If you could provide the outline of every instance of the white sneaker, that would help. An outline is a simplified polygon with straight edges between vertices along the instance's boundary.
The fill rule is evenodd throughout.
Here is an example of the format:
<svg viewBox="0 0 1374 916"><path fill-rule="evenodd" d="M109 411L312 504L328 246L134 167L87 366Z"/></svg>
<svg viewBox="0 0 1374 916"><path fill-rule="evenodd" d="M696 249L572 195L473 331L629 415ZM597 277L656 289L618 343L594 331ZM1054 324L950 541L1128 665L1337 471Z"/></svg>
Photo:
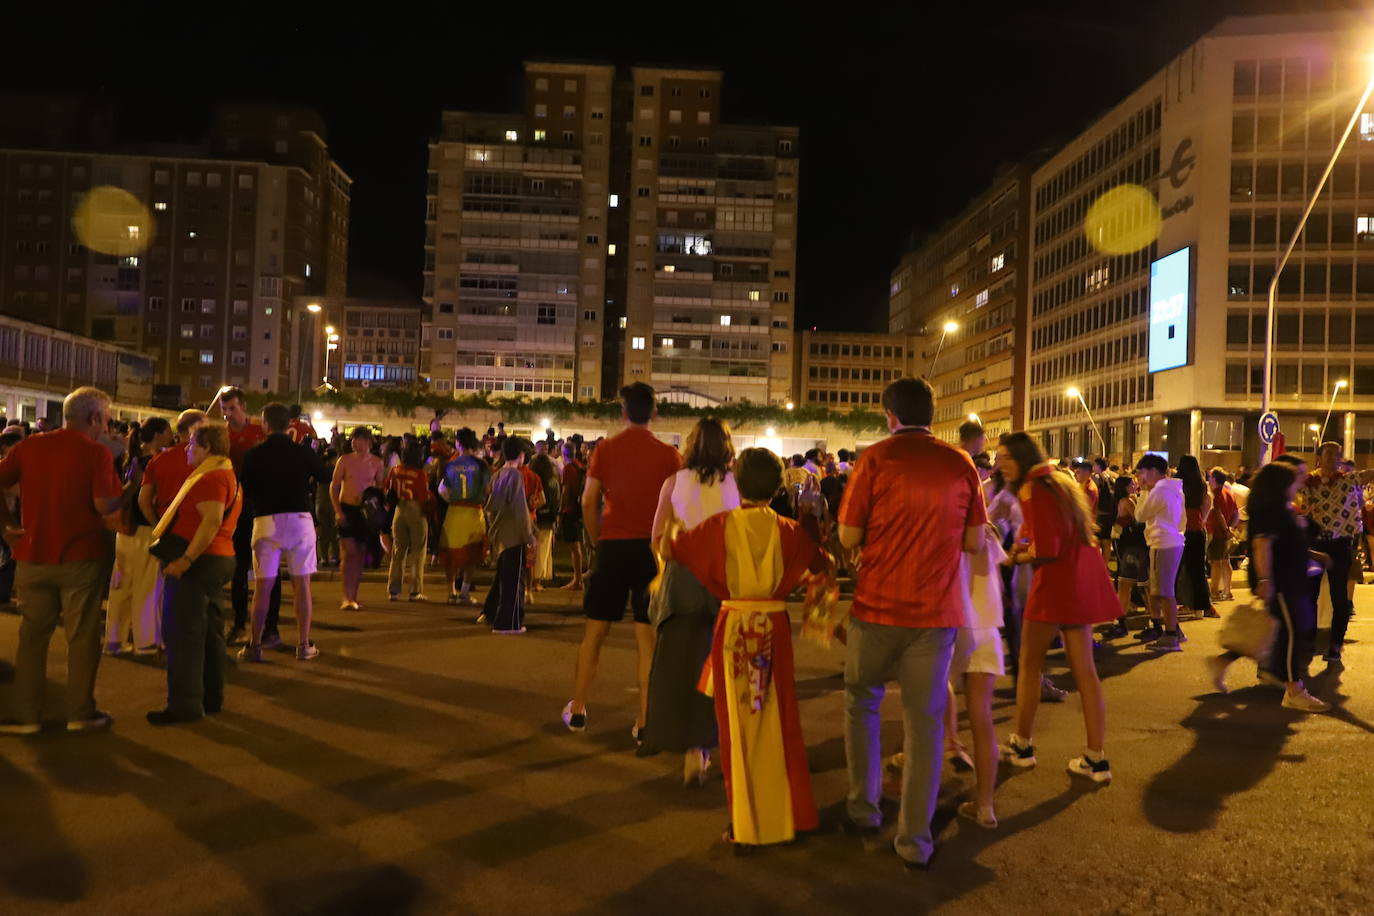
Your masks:
<svg viewBox="0 0 1374 916"><path fill-rule="evenodd" d="M1110 770L1108 760L1104 757L1096 761L1091 761L1085 754L1069 760L1067 768L1071 774L1083 776L1099 783L1109 783L1112 779L1112 774Z"/></svg>
<svg viewBox="0 0 1374 916"><path fill-rule="evenodd" d="M1281 705L1286 708L1307 712L1317 713L1326 712L1331 708L1330 704L1313 697L1304 688L1297 693L1285 692Z"/></svg>
<svg viewBox="0 0 1374 916"><path fill-rule="evenodd" d="M587 719L587 714L585 710L580 714L573 714L573 702L569 701L565 706L562 712L562 721L569 730L575 732L585 731Z"/></svg>
<svg viewBox="0 0 1374 916"><path fill-rule="evenodd" d="M303 645L298 645L296 651L296 658L299 660L310 660L318 657L320 653L314 642Z"/></svg>
<svg viewBox="0 0 1374 916"><path fill-rule="evenodd" d="M426 602L430 600L426 594L417 592L410 595L408 600L413 602L418 601Z"/></svg>
<svg viewBox="0 0 1374 916"><path fill-rule="evenodd" d="M1007 743L999 748L1002 755L1014 766L1021 768L1035 767L1037 761L1034 752L1034 748L1032 743L1015 734L1010 734Z"/></svg>

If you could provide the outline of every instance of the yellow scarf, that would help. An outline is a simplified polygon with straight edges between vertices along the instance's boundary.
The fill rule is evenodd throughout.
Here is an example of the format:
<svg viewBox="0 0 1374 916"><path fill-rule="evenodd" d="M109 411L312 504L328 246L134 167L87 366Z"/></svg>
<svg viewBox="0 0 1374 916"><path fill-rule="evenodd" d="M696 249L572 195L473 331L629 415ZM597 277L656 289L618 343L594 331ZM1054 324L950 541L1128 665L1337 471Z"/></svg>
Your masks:
<svg viewBox="0 0 1374 916"><path fill-rule="evenodd" d="M218 470L232 470L232 464L229 458L214 455L206 457L193 471L183 484L153 530L152 539L157 540L173 523L181 504L197 481L205 475Z"/></svg>

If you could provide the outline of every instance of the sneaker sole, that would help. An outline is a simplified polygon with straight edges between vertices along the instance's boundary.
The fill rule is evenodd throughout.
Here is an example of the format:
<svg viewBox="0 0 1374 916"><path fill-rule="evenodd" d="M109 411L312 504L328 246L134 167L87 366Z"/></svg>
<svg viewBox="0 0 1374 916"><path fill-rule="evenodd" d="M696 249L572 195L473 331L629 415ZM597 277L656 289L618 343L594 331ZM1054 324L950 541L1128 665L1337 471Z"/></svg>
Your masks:
<svg viewBox="0 0 1374 916"><path fill-rule="evenodd" d="M999 747L999 753L1001 757L1015 767L1024 768L1031 768L1037 766L1037 761L1034 756L1026 757L1019 756L1015 750L1007 747Z"/></svg>
<svg viewBox="0 0 1374 916"><path fill-rule="evenodd" d="M1111 773L1086 772L1069 767L1068 771L1070 774L1089 779L1094 782L1100 784L1110 783L1112 779Z"/></svg>

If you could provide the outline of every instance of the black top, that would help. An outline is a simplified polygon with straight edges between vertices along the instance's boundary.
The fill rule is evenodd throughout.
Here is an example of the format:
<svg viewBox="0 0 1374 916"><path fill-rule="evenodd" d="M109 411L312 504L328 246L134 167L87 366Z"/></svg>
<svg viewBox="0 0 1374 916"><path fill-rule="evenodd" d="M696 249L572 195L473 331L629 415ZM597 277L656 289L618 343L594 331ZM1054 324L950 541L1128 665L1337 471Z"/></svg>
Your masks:
<svg viewBox="0 0 1374 916"><path fill-rule="evenodd" d="M1293 512L1286 508L1273 511L1256 511L1252 505L1247 529L1250 540L1263 536L1271 537L1271 574L1277 591L1286 593L1307 588L1308 550L1308 542ZM1257 580L1256 565L1253 561L1247 566L1250 588L1255 588ZM1253 543L1248 554L1253 558Z"/></svg>
<svg viewBox="0 0 1374 916"><path fill-rule="evenodd" d="M132 461L125 479L130 482L134 482L140 486L148 464L152 460L153 455L138 455ZM131 521L136 526L150 526L154 524L145 517L138 503L136 487L130 506Z"/></svg>
<svg viewBox="0 0 1374 916"><path fill-rule="evenodd" d="M329 479L320 459L309 446L295 444L286 433L272 433L262 442L245 452L240 473L240 480L246 499L246 505L254 518L286 513L310 513L313 508L311 481L326 483Z"/></svg>

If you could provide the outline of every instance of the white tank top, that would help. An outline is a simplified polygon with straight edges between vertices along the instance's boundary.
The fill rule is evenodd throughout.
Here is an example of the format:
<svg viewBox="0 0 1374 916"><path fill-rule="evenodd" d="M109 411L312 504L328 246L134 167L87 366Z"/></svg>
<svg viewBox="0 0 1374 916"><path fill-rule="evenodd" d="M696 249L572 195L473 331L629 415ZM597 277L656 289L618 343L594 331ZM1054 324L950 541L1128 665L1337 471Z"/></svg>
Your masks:
<svg viewBox="0 0 1374 916"><path fill-rule="evenodd" d="M740 499L733 474L728 471L723 481L714 480L709 484L702 484L696 470L682 469L676 473L670 501L676 515L688 529L694 527L706 519L721 512L732 510L740 506Z"/></svg>

